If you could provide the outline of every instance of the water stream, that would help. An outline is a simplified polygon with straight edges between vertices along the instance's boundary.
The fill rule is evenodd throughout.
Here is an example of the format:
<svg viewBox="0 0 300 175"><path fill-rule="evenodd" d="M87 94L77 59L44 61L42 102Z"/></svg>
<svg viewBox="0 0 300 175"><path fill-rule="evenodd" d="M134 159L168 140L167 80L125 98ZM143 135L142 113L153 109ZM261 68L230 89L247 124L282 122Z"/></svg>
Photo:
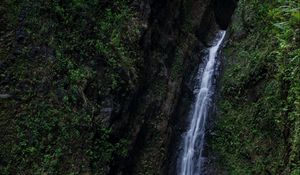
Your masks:
<svg viewBox="0 0 300 175"><path fill-rule="evenodd" d="M224 38L226 31L220 31L217 36L216 42L214 46L208 48L208 59L205 66L203 71L198 71L197 79L198 87L195 94L195 102L191 108L190 115L190 122L186 132L183 134L182 147L182 151L178 159L178 175L202 175L202 169L203 161L205 158L201 156L203 152L205 133L205 127L210 107L211 107L213 91L213 83L212 83L216 70L216 66L219 61L217 58L219 48Z"/></svg>

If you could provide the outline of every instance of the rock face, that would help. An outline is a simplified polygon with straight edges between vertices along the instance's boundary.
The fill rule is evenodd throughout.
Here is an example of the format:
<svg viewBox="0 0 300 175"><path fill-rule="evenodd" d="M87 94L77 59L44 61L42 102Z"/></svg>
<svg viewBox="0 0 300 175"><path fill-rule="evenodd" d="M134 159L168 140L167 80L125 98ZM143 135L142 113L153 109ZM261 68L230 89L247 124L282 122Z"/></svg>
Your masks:
<svg viewBox="0 0 300 175"><path fill-rule="evenodd" d="M236 1L206 0L190 0L186 1L180 0L175 1L167 0L162 1L143 1L140 6L144 19L145 31L141 41L144 51L144 62L143 77L135 94L129 104L120 115L120 117L112 122L113 132L118 136L125 134L131 139L129 157L113 163L110 174L160 174L175 173L172 171L167 171L174 167L172 163L170 165L171 154L177 142L178 137L185 127L185 120L191 101L193 83L193 76L197 70L198 66L201 62L201 57L203 49L210 44L210 42L218 28L226 29L230 22L230 19L236 5Z"/></svg>
<svg viewBox="0 0 300 175"><path fill-rule="evenodd" d="M217 23L218 23L221 29L225 30L229 26L230 20L227 19L231 19L231 15L232 16L237 5L237 1L235 0L224 0L222 1L218 0L216 1L215 2L215 6L214 11Z"/></svg>
<svg viewBox="0 0 300 175"><path fill-rule="evenodd" d="M21 2L4 0L0 7L0 129L0 171L5 171L4 174L17 174L21 172L25 174L43 173L54 174L108 174L112 175L157 174L167 174L172 167L171 154L177 142L177 137L185 127L185 119L191 102L193 82L193 77L201 61L204 48L210 45L217 30L227 28L236 4L235 0L171 0L85 1L62 1L38 0L33 2L26 0Z"/></svg>
<svg viewBox="0 0 300 175"><path fill-rule="evenodd" d="M218 108L212 137L208 140L213 151L219 158L219 162L228 174L279 174L283 175L292 174L300 174L300 139L300 121L300 107L299 103L300 99L300 73L298 68L300 65L299 61L291 61L299 55L300 34L299 33L300 26L295 24L299 24L299 18L292 15L276 18L287 9L293 9L300 6L295 1L274 3L270 1L240 1L235 13L232 24L228 30L230 34L224 53L226 58L223 63L224 69L221 79L220 97L217 106ZM285 27L281 29L273 24L280 24L286 22ZM291 31L288 38L284 33L287 31ZM269 12L271 11L277 11L276 15ZM283 47L279 47L283 43L287 44ZM261 19L269 19L268 21L260 20ZM284 5L285 10L281 10Z"/></svg>

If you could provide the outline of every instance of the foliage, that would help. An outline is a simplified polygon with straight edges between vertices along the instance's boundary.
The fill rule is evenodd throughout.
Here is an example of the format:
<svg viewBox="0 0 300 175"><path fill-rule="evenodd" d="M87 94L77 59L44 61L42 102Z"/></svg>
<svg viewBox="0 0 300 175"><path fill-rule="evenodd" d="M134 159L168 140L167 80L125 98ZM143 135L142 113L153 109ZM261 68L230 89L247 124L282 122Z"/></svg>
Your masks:
<svg viewBox="0 0 300 175"><path fill-rule="evenodd" d="M0 148L0 174L75 174L84 173L105 174L109 169L109 164L114 158L127 156L128 141L124 138L112 138L111 131L106 121L106 116L103 112L103 102L109 95L114 94L122 96L134 89L137 81L140 61L140 54L138 43L140 32L135 12L129 5L130 2L123 0L113 1L100 1L92 0L87 2L80 0L73 0L66 2L56 0L18 1L5 0L1 3L0 24L6 28L1 28L0 53L0 93L9 94L12 98L0 99L0 126L2 131L0 135L3 139Z"/></svg>
<svg viewBox="0 0 300 175"><path fill-rule="evenodd" d="M232 28L233 34L233 41L225 50L227 59L226 66L222 82L221 99L219 104L220 112L220 117L216 126L216 134L212 141L213 147L221 157L221 162L228 168L229 174L295 174L299 173L300 162L299 158L300 146L299 139L300 137L299 132L300 112L299 108L300 76L299 23L299 5L297 1L293 0L287 1L254 1L248 2L244 1L240 1L239 5ZM238 33L246 33L238 38Z"/></svg>

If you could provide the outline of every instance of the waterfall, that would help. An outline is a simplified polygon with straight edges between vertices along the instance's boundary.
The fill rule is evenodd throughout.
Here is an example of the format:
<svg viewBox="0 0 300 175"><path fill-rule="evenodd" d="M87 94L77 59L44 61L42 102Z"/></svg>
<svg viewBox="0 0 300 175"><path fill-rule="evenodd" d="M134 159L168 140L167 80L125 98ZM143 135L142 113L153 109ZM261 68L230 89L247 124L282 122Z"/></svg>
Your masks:
<svg viewBox="0 0 300 175"><path fill-rule="evenodd" d="M203 71L199 71L197 76L199 88L195 96L195 101L191 109L190 114L190 121L187 132L184 133L182 143L183 150L179 156L178 163L178 175L201 175L201 168L203 161L202 153L203 151L205 131L205 126L209 111L211 103L211 97L213 93L213 85L212 81L215 73L217 62L218 64L217 56L218 50L224 38L226 32L221 30L218 34L219 38L216 40L217 44L209 48L208 60Z"/></svg>

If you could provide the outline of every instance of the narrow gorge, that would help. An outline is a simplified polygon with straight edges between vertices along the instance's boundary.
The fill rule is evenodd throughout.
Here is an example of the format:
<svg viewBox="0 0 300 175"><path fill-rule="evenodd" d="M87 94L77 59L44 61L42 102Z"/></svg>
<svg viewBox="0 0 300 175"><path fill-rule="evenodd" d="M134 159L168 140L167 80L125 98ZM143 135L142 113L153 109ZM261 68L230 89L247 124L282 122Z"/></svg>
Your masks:
<svg viewBox="0 0 300 175"><path fill-rule="evenodd" d="M0 175L26 174L139 175L300 175L300 170L300 44L300 9L298 0L281 1L235 0L85 0L0 0Z"/></svg>
<svg viewBox="0 0 300 175"><path fill-rule="evenodd" d="M226 33L227 32L223 31L219 33L220 37L215 45L208 49L209 51L207 60L203 70L202 71L200 66L196 78L198 87L193 90L196 95L196 97L190 112L189 121L189 126L187 131L183 134L183 138L182 145L183 149L178 159L178 174L183 175L187 175L202 174L203 170L203 166L206 158L203 155L203 151L205 141L206 123L210 109L214 106L212 98L214 94L213 84L215 72L217 70L217 66L220 61L217 58L218 50L223 40Z"/></svg>

